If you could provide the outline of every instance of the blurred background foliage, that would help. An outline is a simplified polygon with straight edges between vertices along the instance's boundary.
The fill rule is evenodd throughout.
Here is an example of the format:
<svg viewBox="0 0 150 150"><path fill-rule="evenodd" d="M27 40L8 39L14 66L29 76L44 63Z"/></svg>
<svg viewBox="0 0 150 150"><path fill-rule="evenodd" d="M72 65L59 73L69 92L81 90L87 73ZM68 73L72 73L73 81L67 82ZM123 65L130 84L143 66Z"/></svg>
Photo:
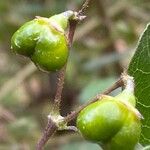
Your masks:
<svg viewBox="0 0 150 150"><path fill-rule="evenodd" d="M41 16L48 17L52 15L70 9L78 11L84 0L74 0L76 1L63 0L0 0L0 150L31 150L35 148L35 145L42 132L42 130L46 124L48 114L51 108L56 88L56 73L45 74L37 70L33 64L27 59L13 54L10 49L10 40L13 33L24 23L32 19L36 16ZM150 19L150 0L93 0L90 5L86 14L87 18L78 25L75 36L73 46L71 50L67 68L66 79L63 95L63 99L61 111L62 115L65 115L78 106L86 102L95 95L109 87L118 77L122 71L126 68L131 57L134 52L134 48L141 33ZM72 132L59 132L48 142L46 149L57 150L92 150L98 150L99 146L87 142L79 135ZM74 125L74 121L70 123Z"/></svg>

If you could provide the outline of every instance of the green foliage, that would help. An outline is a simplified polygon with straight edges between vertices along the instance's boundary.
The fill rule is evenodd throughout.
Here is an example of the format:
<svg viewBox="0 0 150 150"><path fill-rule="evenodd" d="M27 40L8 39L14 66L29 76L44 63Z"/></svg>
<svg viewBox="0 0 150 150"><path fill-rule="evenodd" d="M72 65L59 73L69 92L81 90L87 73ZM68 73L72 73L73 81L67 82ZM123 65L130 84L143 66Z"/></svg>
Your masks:
<svg viewBox="0 0 150 150"><path fill-rule="evenodd" d="M135 83L135 94L138 100L137 105L138 110L141 112L144 118L142 122L142 131L141 138L140 142L145 145L150 143L150 103L150 24L148 24L145 30L140 39L140 40L136 49L136 51L130 63L128 70L129 74L134 77Z"/></svg>

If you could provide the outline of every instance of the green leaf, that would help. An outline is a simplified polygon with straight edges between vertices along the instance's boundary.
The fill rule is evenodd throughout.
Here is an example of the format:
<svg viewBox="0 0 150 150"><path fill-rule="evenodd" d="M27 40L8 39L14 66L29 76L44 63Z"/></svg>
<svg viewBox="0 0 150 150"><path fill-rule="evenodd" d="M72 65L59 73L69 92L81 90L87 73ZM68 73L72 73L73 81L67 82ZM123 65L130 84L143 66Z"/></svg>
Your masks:
<svg viewBox="0 0 150 150"><path fill-rule="evenodd" d="M129 65L128 71L129 75L133 76L135 81L135 94L137 98L137 107L138 109L142 114L144 118L142 121L142 132L140 142L145 145L150 143L150 24L148 24L145 30L140 39L135 53Z"/></svg>

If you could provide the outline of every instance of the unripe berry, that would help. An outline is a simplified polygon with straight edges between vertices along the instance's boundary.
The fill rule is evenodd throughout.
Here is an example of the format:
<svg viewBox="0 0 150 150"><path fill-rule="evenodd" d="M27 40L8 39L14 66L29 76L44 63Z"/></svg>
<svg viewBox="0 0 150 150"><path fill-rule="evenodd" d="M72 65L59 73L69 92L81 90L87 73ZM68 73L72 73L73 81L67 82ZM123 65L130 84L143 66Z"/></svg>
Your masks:
<svg viewBox="0 0 150 150"><path fill-rule="evenodd" d="M79 114L77 118L77 127L80 131L84 138L88 140L99 144L106 149L111 150L133 150L139 139L141 131L141 127L140 116L138 116L137 110L128 102L124 102L119 99L124 97L118 96L118 99L114 97L103 95L100 100L91 104L82 110ZM123 96L125 96L124 93Z"/></svg>
<svg viewBox="0 0 150 150"><path fill-rule="evenodd" d="M40 69L46 71L55 71L62 68L66 62L68 57L68 43L67 39L65 35L65 30L67 27L68 22L71 17L75 14L71 11L66 11L66 12L50 17L51 18L38 17L33 20L26 23L16 31L11 40L11 46L13 50L15 53L23 55L30 58L38 67Z"/></svg>

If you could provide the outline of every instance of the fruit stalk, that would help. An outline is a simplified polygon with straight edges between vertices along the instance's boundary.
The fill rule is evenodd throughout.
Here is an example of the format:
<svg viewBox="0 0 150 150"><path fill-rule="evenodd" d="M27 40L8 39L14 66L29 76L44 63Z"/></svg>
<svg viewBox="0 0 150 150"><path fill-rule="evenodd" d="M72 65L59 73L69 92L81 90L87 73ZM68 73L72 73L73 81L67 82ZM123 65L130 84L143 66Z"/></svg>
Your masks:
<svg viewBox="0 0 150 150"><path fill-rule="evenodd" d="M120 150L118 149L127 150L133 150L139 140L141 132L141 121L142 117L138 110L135 107L136 102L134 92L134 79L126 74L122 74L121 78L124 84L125 88L121 93L114 97L106 95L102 95L99 99L99 100L87 106L82 110L80 112L78 116L77 117L76 125L82 135L85 139L94 143L96 143L103 147L104 150Z"/></svg>
<svg viewBox="0 0 150 150"><path fill-rule="evenodd" d="M53 112L59 114L60 114L59 112L61 100L61 94L62 96L63 87L65 78L66 68L66 64L58 73L57 82L57 86L56 93L54 101L54 107ZM76 20L70 20L69 23L69 30L67 38L68 36L68 46L70 50L72 44L75 31L78 21Z"/></svg>
<svg viewBox="0 0 150 150"><path fill-rule="evenodd" d="M112 86L107 89L102 93L97 94L94 98L90 99L87 103L82 105L83 106L79 106L76 110L71 112L71 113L66 116L64 120L67 122L69 122L75 118L76 118L76 117L80 112L82 110L90 104L95 102L100 99L100 98L102 95L106 95L110 93L116 89L123 86L124 84L123 79L122 81L122 77L118 79Z"/></svg>
<svg viewBox="0 0 150 150"><path fill-rule="evenodd" d="M54 102L54 108L52 113L54 113L58 115L61 113L59 112L60 106L61 98L64 82L66 69L66 65L59 71L57 83L57 88L55 97ZM37 145L36 150L42 150L44 146L49 139L54 133L54 132L58 130L59 127L56 124L52 119L48 117L48 122L46 127L41 138L38 142ZM83 20L85 17L77 13L75 15L76 17L70 19L69 21L69 25L68 42L68 47L71 48L76 27L78 22ZM55 109L57 110L54 110ZM64 122L65 124L65 121Z"/></svg>

